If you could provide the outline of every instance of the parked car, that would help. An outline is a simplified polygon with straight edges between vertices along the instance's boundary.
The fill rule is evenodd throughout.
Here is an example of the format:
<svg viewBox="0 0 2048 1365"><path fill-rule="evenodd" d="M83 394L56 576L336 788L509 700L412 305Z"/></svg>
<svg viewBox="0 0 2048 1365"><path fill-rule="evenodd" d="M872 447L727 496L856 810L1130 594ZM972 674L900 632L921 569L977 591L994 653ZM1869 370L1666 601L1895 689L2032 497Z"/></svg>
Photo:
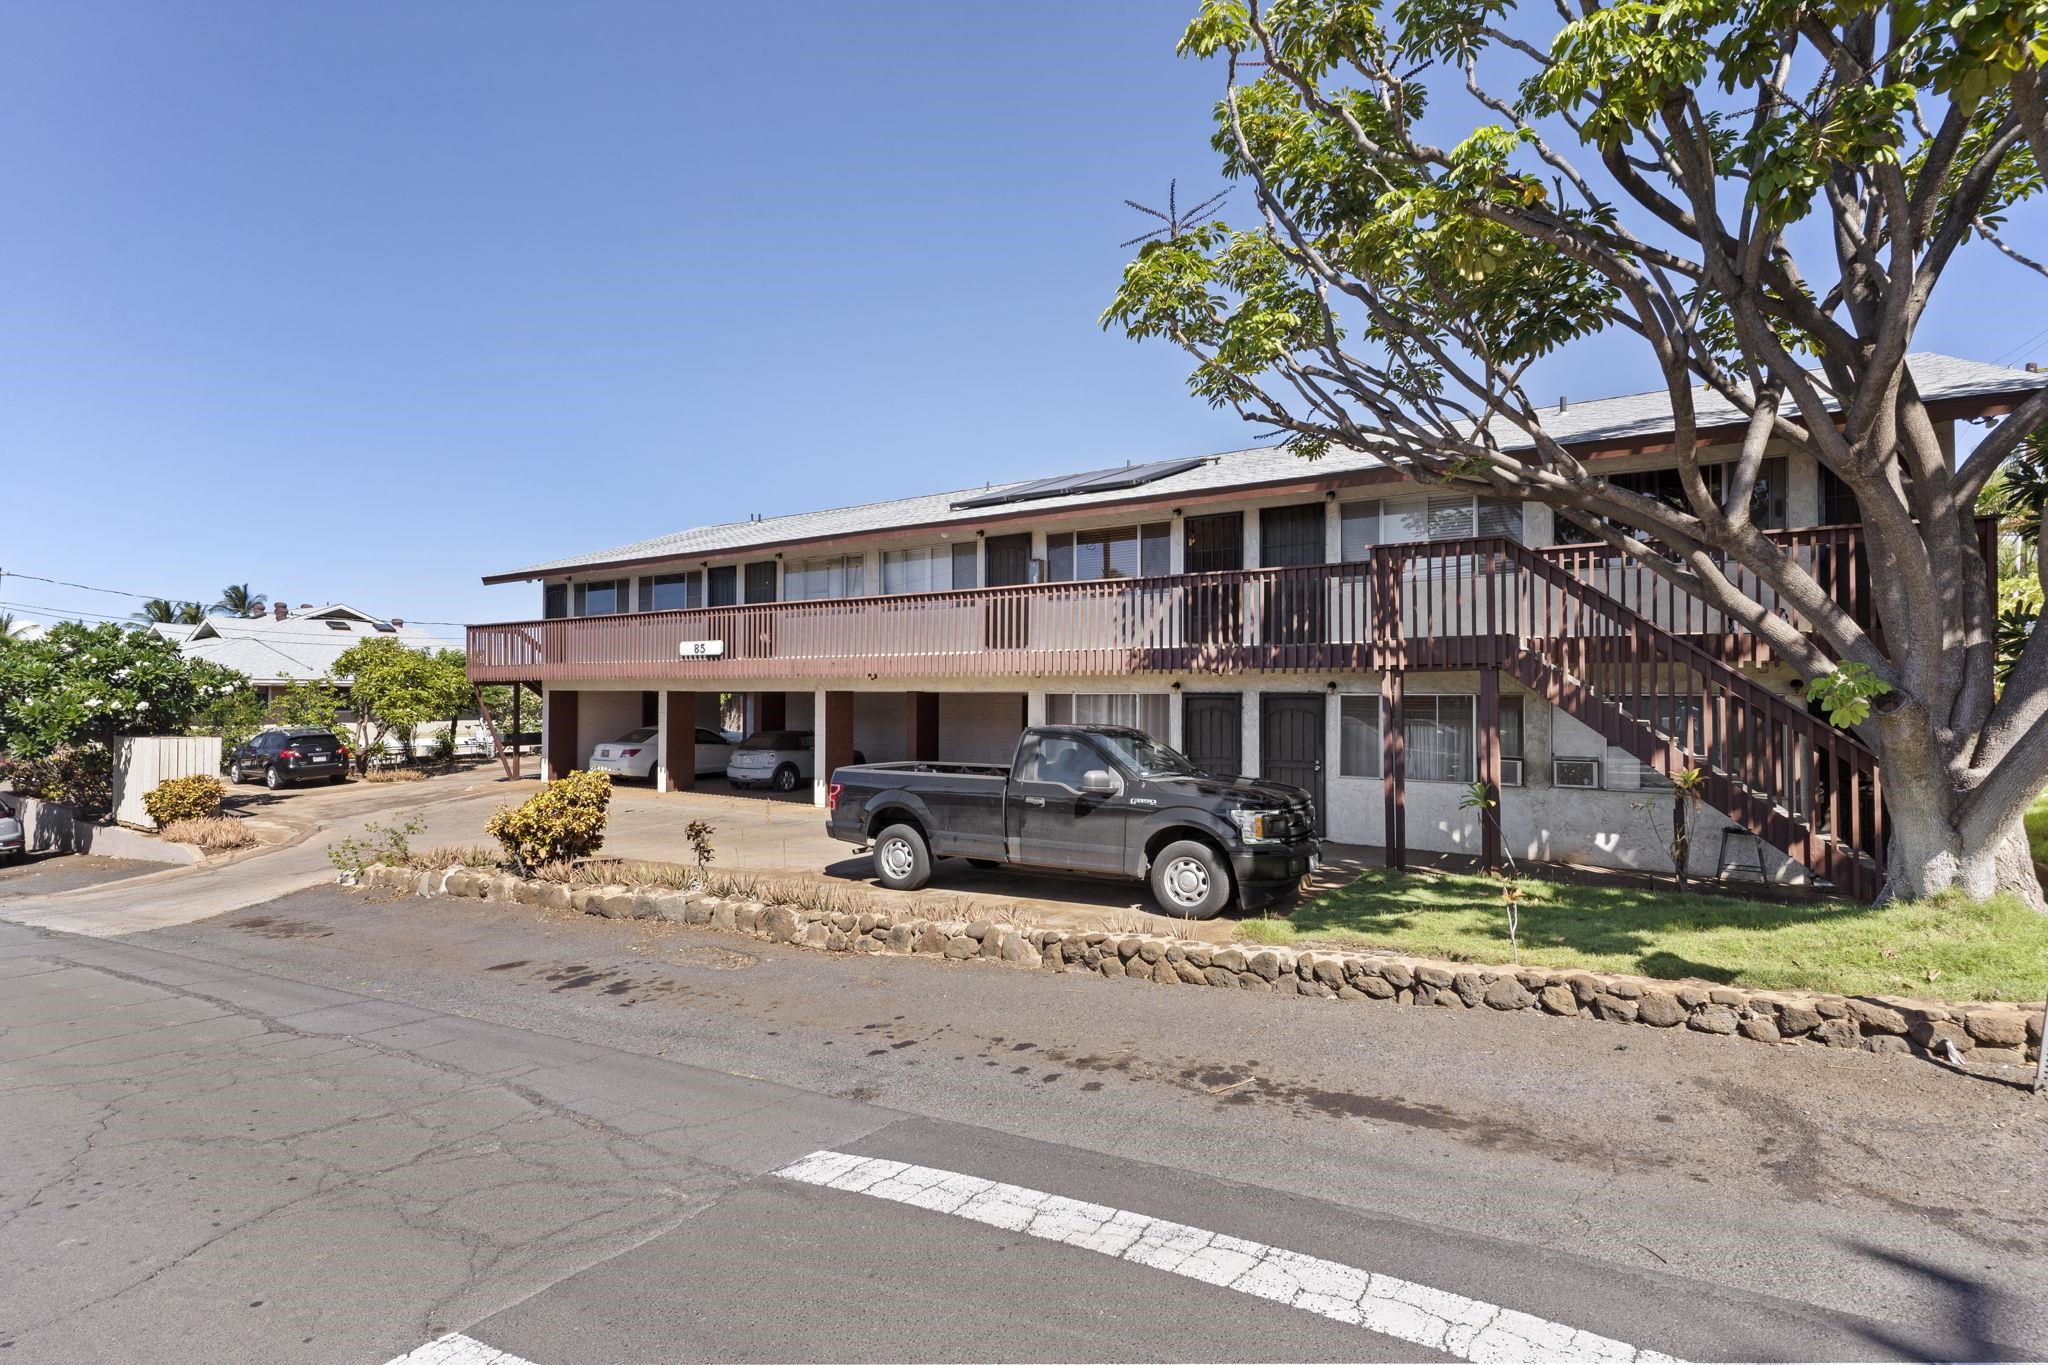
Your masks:
<svg viewBox="0 0 2048 1365"><path fill-rule="evenodd" d="M651 779L658 763L661 735L659 729L650 727L633 730L613 741L597 745L588 764L592 770L610 773L615 776ZM725 773L736 746L734 738L711 728L695 727L695 751L694 776L713 776Z"/></svg>
<svg viewBox="0 0 2048 1365"><path fill-rule="evenodd" d="M226 764L229 781L236 783L259 780L274 791L302 781L320 779L339 784L347 779L351 755L347 745L330 730L298 727L261 732L232 751Z"/></svg>
<svg viewBox="0 0 2048 1365"><path fill-rule="evenodd" d="M766 787L783 792L794 791L801 781L810 781L814 775L814 733L810 731L776 730L758 732L744 740L732 753L725 771L729 782L736 787Z"/></svg>
<svg viewBox="0 0 2048 1365"><path fill-rule="evenodd" d="M0 794L0 863L16 862L25 856L25 831L17 808L9 797Z"/></svg>
<svg viewBox="0 0 2048 1365"><path fill-rule="evenodd" d="M1010 765L906 762L841 767L830 775L828 834L857 846L872 845L877 880L891 889L916 889L931 880L934 858L953 854L983 868L1002 866L1145 880L1162 911L1177 916L1208 919L1234 900L1246 910L1288 895L1319 863L1313 798L1301 787L1250 778L1213 776L1135 728L1087 725L1034 727L1024 732Z"/></svg>

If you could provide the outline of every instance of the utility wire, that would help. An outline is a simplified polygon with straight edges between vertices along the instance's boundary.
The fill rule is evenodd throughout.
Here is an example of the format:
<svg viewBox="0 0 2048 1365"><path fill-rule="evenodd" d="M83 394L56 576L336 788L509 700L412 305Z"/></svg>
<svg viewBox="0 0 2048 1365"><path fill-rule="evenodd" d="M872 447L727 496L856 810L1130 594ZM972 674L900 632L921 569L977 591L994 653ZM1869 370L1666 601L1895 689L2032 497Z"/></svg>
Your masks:
<svg viewBox="0 0 2048 1365"><path fill-rule="evenodd" d="M143 593L89 585L11 570L0 569L0 580L10 577L36 582L110 595L130 597L140 600L162 600L176 603L188 601L202 601L202 599L181 597L173 594ZM464 622L428 620L403 617L408 624L447 626L461 628L469 624ZM254 619L223 616L221 619Z"/></svg>

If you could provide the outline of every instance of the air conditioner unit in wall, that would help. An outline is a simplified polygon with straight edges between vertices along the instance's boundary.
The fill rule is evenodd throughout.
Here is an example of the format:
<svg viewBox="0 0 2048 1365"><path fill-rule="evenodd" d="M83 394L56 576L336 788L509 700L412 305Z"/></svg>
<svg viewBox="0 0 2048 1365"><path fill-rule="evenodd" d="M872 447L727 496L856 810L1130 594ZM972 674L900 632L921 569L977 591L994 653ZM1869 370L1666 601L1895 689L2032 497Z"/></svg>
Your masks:
<svg viewBox="0 0 2048 1365"><path fill-rule="evenodd" d="M1553 761L1552 785L1557 788L1582 789L1598 789L1601 785L1601 761L1595 758L1555 757Z"/></svg>
<svg viewBox="0 0 2048 1365"><path fill-rule="evenodd" d="M1523 760L1502 758L1500 762L1500 785L1504 787L1521 787L1523 783Z"/></svg>

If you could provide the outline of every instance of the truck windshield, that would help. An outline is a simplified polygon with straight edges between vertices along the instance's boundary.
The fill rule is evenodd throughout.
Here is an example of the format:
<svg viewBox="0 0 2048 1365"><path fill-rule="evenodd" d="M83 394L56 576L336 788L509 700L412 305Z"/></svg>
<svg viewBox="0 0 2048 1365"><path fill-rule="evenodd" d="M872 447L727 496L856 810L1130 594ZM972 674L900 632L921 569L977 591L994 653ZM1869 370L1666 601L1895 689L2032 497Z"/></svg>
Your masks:
<svg viewBox="0 0 2048 1365"><path fill-rule="evenodd" d="M1098 734L1098 739L1110 747L1125 764L1142 776L1199 775L1199 771L1191 762L1174 750L1140 734L1131 733Z"/></svg>

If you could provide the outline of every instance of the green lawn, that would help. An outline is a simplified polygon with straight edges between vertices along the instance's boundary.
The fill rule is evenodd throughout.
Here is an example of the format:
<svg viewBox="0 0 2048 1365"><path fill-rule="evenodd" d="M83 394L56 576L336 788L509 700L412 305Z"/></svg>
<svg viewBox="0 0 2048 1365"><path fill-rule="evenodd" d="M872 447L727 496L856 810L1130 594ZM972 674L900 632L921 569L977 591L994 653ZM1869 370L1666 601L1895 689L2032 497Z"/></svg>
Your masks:
<svg viewBox="0 0 2048 1365"><path fill-rule="evenodd" d="M2048 863L2048 793L2044 793L2029 810L2024 819L2033 858L2038 862Z"/></svg>
<svg viewBox="0 0 2048 1365"><path fill-rule="evenodd" d="M1547 967L1575 967L1768 988L1970 999L2040 1000L2048 988L2048 919L2010 900L1974 905L1951 898L1874 907L1833 900L1786 905L1742 898L1525 880L1521 922L1522 962ZM1423 871L1403 873L1375 870L1350 885L1296 907L1288 918L1249 919L1240 926L1243 938L1263 944L1365 944L1454 960L1504 964L1511 958L1499 883L1488 878Z"/></svg>

